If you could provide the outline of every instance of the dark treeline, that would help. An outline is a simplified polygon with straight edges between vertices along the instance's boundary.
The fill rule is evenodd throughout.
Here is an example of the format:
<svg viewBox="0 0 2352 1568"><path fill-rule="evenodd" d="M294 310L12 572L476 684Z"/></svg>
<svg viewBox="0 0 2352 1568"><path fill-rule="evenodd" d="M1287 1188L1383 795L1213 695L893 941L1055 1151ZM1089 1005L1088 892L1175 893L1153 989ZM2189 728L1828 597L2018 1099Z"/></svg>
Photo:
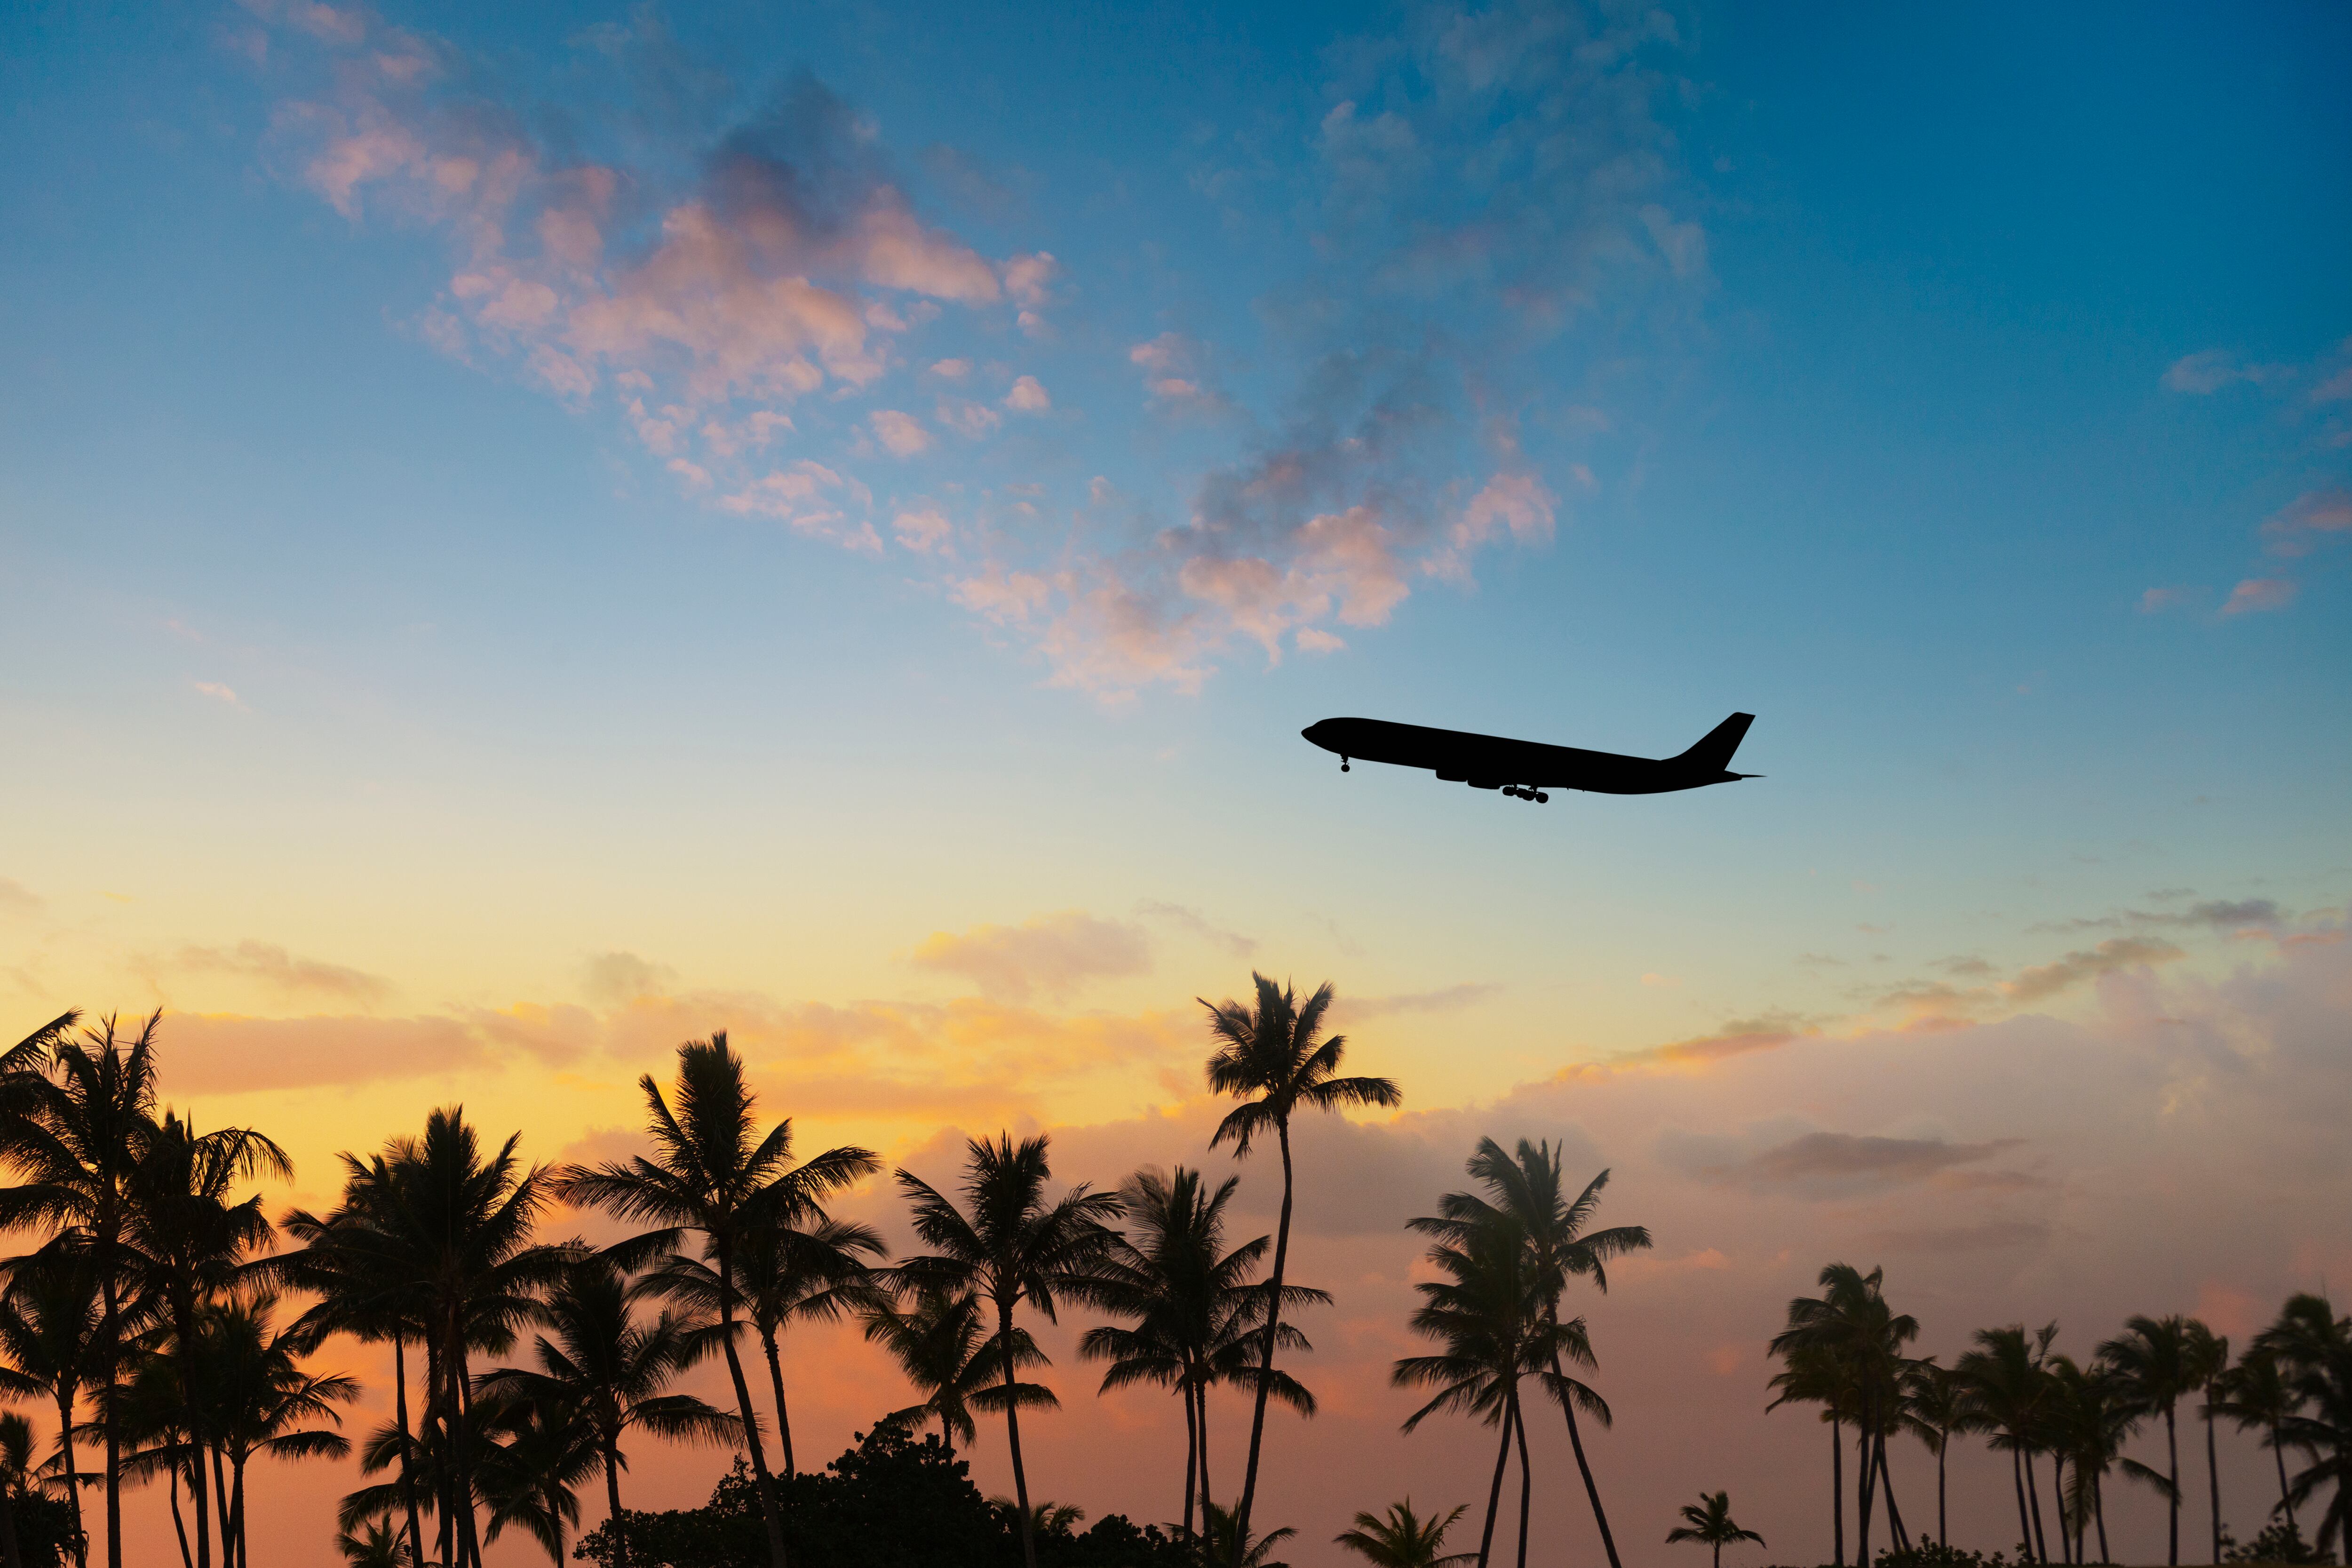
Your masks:
<svg viewBox="0 0 2352 1568"><path fill-rule="evenodd" d="M1252 1000L1209 1005L1209 1085L1236 1101L1208 1147L1278 1160L1283 1193L1271 1236L1228 1237L1238 1176L1142 1169L1108 1191L1055 1182L1046 1137L970 1140L960 1180L944 1192L906 1169L889 1173L917 1241L907 1257L835 1207L884 1162L854 1146L797 1157L789 1120L769 1121L724 1033L678 1047L672 1082L640 1079L648 1152L600 1165L535 1165L448 1107L370 1154L346 1153L335 1205L269 1217L251 1184L292 1175L283 1151L255 1129L198 1130L160 1101L156 1017L129 1034L68 1014L0 1057L0 1224L38 1244L0 1265L0 1395L55 1414L47 1458L25 1414L0 1414L0 1568L87 1567L100 1508L107 1568L122 1568L122 1489L162 1486L184 1568L246 1568L254 1460L358 1458L363 1483L342 1499L337 1547L364 1568L480 1568L485 1546L515 1531L548 1552L620 1568L888 1568L915 1563L986 1568L1267 1568L1294 1532L1255 1520L1273 1405L1311 1417L1317 1398L1297 1373L1304 1316L1331 1298L1293 1276L1294 1121L1305 1114L1401 1103L1389 1079L1342 1075L1345 1040L1324 1034L1330 986L1305 997L1257 975ZM2021 1329L1990 1331L1950 1370L1906 1353L1917 1326L1887 1307L1878 1276L1835 1266L1790 1312L1776 1403L1817 1402L1831 1430L1837 1563L1846 1563L1843 1465L1853 1432L1860 1565L1881 1503L1897 1552L1916 1552L1891 1489L1885 1439L1914 1435L1938 1455L1937 1537L1944 1538L1944 1458L1954 1435L1984 1432L2012 1458L2031 1557L2071 1563L2106 1559L2101 1480L2122 1473L2172 1499L2177 1562L2179 1461L2161 1473L2118 1456L2139 1424L2194 1417L2228 1420L2262 1432L2279 1459L2278 1543L2322 1492L2321 1545L2345 1535L2352 1324L2303 1296L2240 1358L2188 1320L2137 1321L2081 1367ZM1549 1143L1480 1142L1466 1164L1472 1183L1413 1222L1430 1263L1409 1328L1430 1347L1394 1364L1393 1382L1423 1395L1403 1426L1466 1415L1495 1434L1475 1552L1445 1548L1474 1506L1359 1513L1336 1545L1392 1568L1527 1561L1536 1485L1530 1426L1558 1420L1611 1568L1622 1564L1585 1439L1611 1419L1586 1320L1566 1305L1573 1286L1606 1291L1610 1261L1651 1244L1643 1226L1594 1226L1608 1172L1578 1184ZM1150 1385L1181 1401L1186 1442L1165 1473L1174 1521L1145 1526L1052 1500L1023 1452L1022 1421L1057 1405L1033 1325L1088 1311L1078 1352L1103 1366L1100 1391ZM878 1411L847 1453L814 1468L794 1452L785 1350L795 1327L848 1325L898 1365L912 1401ZM629 1454L667 1441L735 1450L706 1506L649 1514L625 1505ZM389 1349L391 1418L363 1435L340 1429L361 1384L313 1364L341 1338ZM1003 1432L1013 1495L983 1498L964 1458L986 1425ZM626 1234L610 1246L546 1234L563 1207L601 1211ZM1742 1541L1718 1492L1675 1539ZM707 1403L678 1385L701 1365L724 1368L726 1397ZM1217 1389L1241 1396L1246 1431L1212 1424ZM2059 1502L2056 1559L2042 1550L2043 1473ZM607 1519L581 1534L581 1493L598 1496Z"/></svg>

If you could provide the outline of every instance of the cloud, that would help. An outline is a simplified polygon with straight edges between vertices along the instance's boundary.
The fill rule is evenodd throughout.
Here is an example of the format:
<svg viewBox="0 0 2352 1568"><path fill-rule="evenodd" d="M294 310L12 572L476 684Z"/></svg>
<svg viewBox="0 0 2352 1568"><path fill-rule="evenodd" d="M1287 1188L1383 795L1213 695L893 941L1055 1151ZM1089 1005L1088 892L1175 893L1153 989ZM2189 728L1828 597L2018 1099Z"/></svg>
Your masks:
<svg viewBox="0 0 2352 1568"><path fill-rule="evenodd" d="M2049 963L2030 967L1998 988L2009 1002L2023 1006L2047 999L2085 980L2127 969L2173 962L2186 955L2171 943L2137 938L2118 938L2101 942L2094 950L2072 952Z"/></svg>
<svg viewBox="0 0 2352 1568"><path fill-rule="evenodd" d="M2297 595L2298 586L2293 580L2281 578L2244 579L2234 587L2220 611L2223 616L2231 616L2249 613L2280 611L2290 605Z"/></svg>
<svg viewBox="0 0 2352 1568"><path fill-rule="evenodd" d="M2288 557L2305 555L2327 538L2352 535L2352 490L2338 489L2307 492L2263 524L2262 533L2273 552Z"/></svg>
<svg viewBox="0 0 2352 1568"><path fill-rule="evenodd" d="M2168 390L2195 395L2209 395L2234 384L2262 384L2293 375L2292 366L2241 363L2226 350L2214 349L2189 354L2173 363L2165 373L2161 382Z"/></svg>
<svg viewBox="0 0 2352 1568"><path fill-rule="evenodd" d="M44 906L44 900L14 879L0 877L0 915L28 916L38 912Z"/></svg>
<svg viewBox="0 0 2352 1568"><path fill-rule="evenodd" d="M1921 1183L1960 1165L1975 1163L2018 1145L2021 1140L1998 1140L1977 1143L1953 1143L1941 1139L1910 1139L1819 1131L1807 1133L1717 1173L1723 1179L1741 1182L1752 1186L1791 1188L1814 1196L1836 1195L1862 1188Z"/></svg>
<svg viewBox="0 0 2352 1568"><path fill-rule="evenodd" d="M637 997L661 994L674 987L677 974L670 966L648 961L633 952L615 950L592 955L583 965L583 988L593 999L606 1004L626 1002Z"/></svg>
<svg viewBox="0 0 2352 1568"><path fill-rule="evenodd" d="M1004 406L1016 412L1030 413L1043 412L1052 406L1050 395L1034 375L1024 374L1015 380L1003 401Z"/></svg>
<svg viewBox="0 0 2352 1568"><path fill-rule="evenodd" d="M1058 998L1090 979L1123 977L1148 973L1151 966L1150 944L1142 930L1129 922L1103 920L1076 910L1037 916L1014 928L984 923L960 933L934 932L919 944L910 956L917 967L963 976L992 998L1024 1002L1037 991Z"/></svg>
<svg viewBox="0 0 2352 1568"><path fill-rule="evenodd" d="M316 994L367 1004L381 1000L391 993L388 980L353 968L292 955L282 946L247 940L231 948L182 947L173 960L177 967L192 971L231 974L254 981L286 994Z"/></svg>
<svg viewBox="0 0 2352 1568"><path fill-rule="evenodd" d="M2138 613L2145 615L2153 615L2179 606L2186 600L2189 591L2179 587L2151 587L2144 592L2137 604Z"/></svg>
<svg viewBox="0 0 2352 1568"><path fill-rule="evenodd" d="M932 447L932 437L918 419L900 411L885 409L877 411L870 416L870 423L885 447L897 457L907 458L919 454Z"/></svg>
<svg viewBox="0 0 2352 1568"><path fill-rule="evenodd" d="M191 688L198 693L229 706L240 708L244 706L236 691L226 684L206 681L194 681Z"/></svg>
<svg viewBox="0 0 2352 1568"><path fill-rule="evenodd" d="M892 521L893 536L902 548L919 553L934 553L947 551L954 533L953 525L936 506L927 504L899 511Z"/></svg>
<svg viewBox="0 0 2352 1568"><path fill-rule="evenodd" d="M456 1019L445 1017L378 1018L339 1016L276 1018L206 1014L168 1014L160 1037L166 1075L175 1092L217 1093L291 1089L427 1077L472 1070L492 1064L485 1043Z"/></svg>
<svg viewBox="0 0 2352 1568"><path fill-rule="evenodd" d="M1248 959L1258 950L1257 940L1215 924L1194 909L1171 903L1146 900L1138 904L1135 912L1140 917L1163 921L1219 947L1237 959Z"/></svg>
<svg viewBox="0 0 2352 1568"><path fill-rule="evenodd" d="M1506 988L1498 983L1464 983L1425 992L1365 996L1342 994L1334 1001L1333 1016L1351 1024L1359 1020L1410 1014L1448 1013L1478 1005L1500 994Z"/></svg>

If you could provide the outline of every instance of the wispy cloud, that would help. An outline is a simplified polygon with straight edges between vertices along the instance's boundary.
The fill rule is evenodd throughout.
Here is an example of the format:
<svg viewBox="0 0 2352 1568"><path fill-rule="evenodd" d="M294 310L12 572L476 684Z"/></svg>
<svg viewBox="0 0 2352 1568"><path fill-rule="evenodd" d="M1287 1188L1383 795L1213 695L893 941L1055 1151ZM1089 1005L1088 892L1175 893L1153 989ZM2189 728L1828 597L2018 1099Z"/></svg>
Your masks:
<svg viewBox="0 0 2352 1568"><path fill-rule="evenodd" d="M283 994L315 994L365 1004L383 1000L392 990L386 979L352 967L293 955L281 946L247 939L231 948L186 946L180 949L173 961L177 968L194 972L229 974L253 981Z"/></svg>
<svg viewBox="0 0 2352 1568"><path fill-rule="evenodd" d="M2220 612L2224 616L2284 610L2294 603L2298 595L2298 584L2292 579L2269 577L2242 580L2234 586Z"/></svg>
<svg viewBox="0 0 2352 1568"><path fill-rule="evenodd" d="M2249 384L2258 385L2285 379L2294 374L2292 365L2244 363L2226 350L2213 349L2187 355L2170 364L2161 380L2168 390L2195 395L2210 395L2233 384Z"/></svg>
<svg viewBox="0 0 2352 1568"><path fill-rule="evenodd" d="M935 932L918 944L909 958L917 967L962 976L992 997L1024 1002L1035 992L1060 998L1087 980L1142 974L1151 968L1150 944L1142 930L1130 922L1103 920L1077 910L1039 915L1017 926L978 925L961 932Z"/></svg>

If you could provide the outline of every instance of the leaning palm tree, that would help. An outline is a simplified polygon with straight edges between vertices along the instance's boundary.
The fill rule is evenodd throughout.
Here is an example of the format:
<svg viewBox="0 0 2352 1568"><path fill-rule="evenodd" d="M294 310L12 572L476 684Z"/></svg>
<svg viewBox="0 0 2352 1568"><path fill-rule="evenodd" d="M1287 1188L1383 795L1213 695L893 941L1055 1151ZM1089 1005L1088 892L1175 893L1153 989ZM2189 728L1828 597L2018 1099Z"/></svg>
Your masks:
<svg viewBox="0 0 2352 1568"><path fill-rule="evenodd" d="M1521 1378L1544 1372L1551 1348L1543 1334L1539 1295L1529 1278L1525 1237L1510 1215L1498 1213L1463 1235L1444 1224L1427 1257L1442 1278L1415 1285L1422 1300L1409 1321L1414 1333L1440 1343L1437 1353L1398 1359L1391 1374L1394 1385L1434 1387L1435 1394L1402 1423L1408 1433L1434 1413L1467 1413L1501 1430L1477 1557L1479 1568L1489 1563L1503 1479L1515 1437L1519 1447L1522 1471L1520 1561L1524 1564L1531 1483L1518 1393Z"/></svg>
<svg viewBox="0 0 2352 1568"><path fill-rule="evenodd" d="M1213 1005L1202 998L1217 1047L1206 1067L1212 1090L1244 1100L1220 1123L1210 1142L1213 1149L1233 1142L1236 1158L1247 1156L1255 1139L1272 1131L1277 1140L1283 1165L1284 1185L1269 1289L1272 1305L1262 1332L1261 1372L1272 1373L1286 1279L1295 1188L1290 1131L1291 1118L1299 1110L1331 1110L1361 1106L1394 1107L1402 1102L1401 1089L1386 1077L1337 1077L1345 1049L1344 1037L1320 1038L1334 994L1328 981L1300 1005L1292 988L1254 972L1255 1006L1230 1000ZM1274 1387L1269 1375L1260 1380L1255 1395L1242 1496L1234 1515L1239 1537L1248 1536L1260 1465L1266 1404Z"/></svg>
<svg viewBox="0 0 2352 1568"><path fill-rule="evenodd" d="M1385 1517L1360 1510L1354 1516L1352 1527L1335 1537L1335 1543L1363 1558L1376 1568L1452 1568L1475 1561L1475 1552L1444 1553L1444 1537L1468 1508L1458 1504L1451 1512L1424 1520L1416 1515L1409 1498L1390 1505Z"/></svg>
<svg viewBox="0 0 2352 1568"><path fill-rule="evenodd" d="M817 1215L797 1224L792 1215L771 1215L746 1230L735 1252L736 1294L745 1318L761 1342L770 1376L784 1475L797 1474L779 1341L794 1323L833 1322L879 1297L871 1263L887 1251L880 1233L867 1225ZM648 1283L708 1321L717 1321L720 1292L716 1270L705 1260L675 1255L656 1267Z"/></svg>
<svg viewBox="0 0 2352 1568"><path fill-rule="evenodd" d="M534 1342L536 1366L499 1368L478 1381L477 1392L538 1410L574 1412L593 1459L602 1464L618 1568L629 1568L618 1476L625 1464L621 1439L634 1428L673 1440L729 1442L741 1432L737 1420L695 1396L664 1391L712 1348L709 1338L697 1336L683 1320L665 1311L649 1323L639 1321L632 1307L649 1289L632 1286L606 1257L581 1253L569 1264L535 1314L543 1329ZM552 1510L545 1517L562 1522Z"/></svg>
<svg viewBox="0 0 2352 1568"><path fill-rule="evenodd" d="M21 1072L5 1074L7 1115L0 1116L0 1161L14 1172L21 1184L0 1190L0 1230L42 1227L53 1232L49 1247L86 1257L98 1284L102 1310L91 1368L110 1384L139 1326L124 1257L135 1170L155 1128L157 1011L131 1036L120 1036L112 1016L69 1039L53 1024L46 1048L54 1079ZM101 1401L108 1568L121 1568L122 1436L110 1401Z"/></svg>
<svg viewBox="0 0 2352 1568"><path fill-rule="evenodd" d="M1583 1277L1606 1294L1608 1260L1653 1246L1647 1227L1636 1226L1587 1230L1611 1173L1604 1169L1571 1198L1562 1179L1561 1152L1549 1143L1520 1140L1513 1155L1490 1138L1483 1138L1467 1163L1468 1173L1486 1185L1486 1197L1452 1194L1440 1200L1444 1221L1462 1226L1475 1226L1493 1211L1508 1212L1526 1238L1530 1282L1542 1302L1543 1331L1556 1348L1581 1351L1580 1364L1593 1365L1580 1318L1572 1333L1563 1332L1559 1304L1570 1277ZM1581 1438L1576 1413L1580 1404L1606 1427L1612 1418L1608 1407L1592 1390L1567 1374L1555 1352L1543 1384L1562 1409L1579 1469L1612 1568L1619 1568L1619 1556Z"/></svg>
<svg viewBox="0 0 2352 1568"><path fill-rule="evenodd" d="M2316 1531L2315 1543L2323 1553L2341 1545L2352 1553L2352 1317L2337 1318L2326 1297L2300 1292L2286 1302L2277 1321L2256 1337L2255 1346L2278 1359L2297 1402L2297 1410L2282 1424L2282 1435L2288 1443L2307 1452L2313 1462L2292 1479L2289 1494L2291 1504L2305 1502L2326 1489L2330 1496Z"/></svg>
<svg viewBox="0 0 2352 1568"><path fill-rule="evenodd" d="M2102 1343L2098 1353L2125 1381L2133 1399L2144 1413L2163 1416L2168 1449L2168 1564L2179 1563L2179 1485L2176 1408L2180 1397L2195 1392L2204 1380L2196 1355L2192 1321L2178 1314L2157 1320L2144 1315L2129 1318L2124 1333Z"/></svg>
<svg viewBox="0 0 2352 1568"><path fill-rule="evenodd" d="M1698 1503L1683 1505L1679 1512L1686 1523L1669 1531L1665 1538L1667 1543L1693 1542L1711 1545L1715 1568L1719 1568L1722 1546L1745 1542L1766 1544L1760 1534L1740 1528L1730 1516L1727 1490L1711 1493L1701 1492Z"/></svg>
<svg viewBox="0 0 2352 1568"><path fill-rule="evenodd" d="M2225 1376L2221 1384L2222 1398L2213 1408L2231 1418L2237 1431L2261 1430L2263 1445L2273 1453L2280 1499L2273 1510L2293 1525L2294 1516L2284 1455L2287 1446L2282 1435L2283 1425L2297 1412L2301 1399L2290 1386L2276 1353L2259 1344L2249 1351Z"/></svg>
<svg viewBox="0 0 2352 1568"><path fill-rule="evenodd" d="M824 1218L821 1200L879 1169L877 1157L863 1148L837 1147L793 1167L789 1119L759 1134L743 1062L721 1032L679 1046L675 1108L650 1073L640 1078L655 1155L562 1172L555 1189L568 1202L600 1207L623 1219L656 1226L615 1256L625 1267L677 1251L690 1233L717 1278L719 1338L736 1398L742 1442L751 1462L773 1568L785 1568L785 1545L755 1408L735 1341L739 1298L736 1257L747 1234L764 1225Z"/></svg>
<svg viewBox="0 0 2352 1568"><path fill-rule="evenodd" d="M1113 1239L1107 1224L1120 1212L1116 1194L1092 1192L1083 1184L1049 1201L1048 1139L1042 1134L1015 1144L1007 1133L993 1143L969 1140L963 1209L904 1168L895 1176L912 1205L914 1228L932 1253L903 1260L898 1273L909 1282L982 1297L994 1316L997 1356L1026 1565L1035 1568L1034 1535L1020 1440L1016 1384L1015 1312L1024 1303L1053 1322L1061 1299L1089 1300L1099 1292L1101 1266Z"/></svg>

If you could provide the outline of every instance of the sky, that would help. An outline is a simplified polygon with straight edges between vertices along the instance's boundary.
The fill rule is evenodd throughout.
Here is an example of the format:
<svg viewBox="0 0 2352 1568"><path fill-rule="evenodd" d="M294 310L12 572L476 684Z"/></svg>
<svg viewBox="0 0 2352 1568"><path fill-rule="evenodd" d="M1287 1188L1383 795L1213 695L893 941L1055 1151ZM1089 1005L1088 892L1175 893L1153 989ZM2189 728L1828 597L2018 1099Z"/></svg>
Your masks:
<svg viewBox="0 0 2352 1568"><path fill-rule="evenodd" d="M1874 7L362 5L15 5L0 26L0 1037L72 1008L164 1016L165 1094L206 1123L259 1126L297 1159L284 1202L331 1202L340 1150L371 1150L448 1102L547 1163L634 1148L637 1076L726 1027L805 1152L851 1142L945 1182L967 1135L1049 1131L1060 1177L1111 1184L1141 1162L1217 1169L1200 999L1246 994L1252 970L1337 988L1351 1067L1395 1078L1405 1105L1302 1134L1299 1269L1337 1300L1307 1326L1322 1415L1282 1428L1263 1503L1315 1564L1356 1509L1470 1500L1489 1448L1459 1421L1398 1434L1417 1249L1402 1221L1432 1208L1480 1135L1554 1139L1658 1245L1585 1304L1617 1422L1594 1459L1630 1560L1664 1563L1675 1508L1704 1486L1769 1539L1736 1567L1827 1554L1825 1437L1767 1401L1763 1344L1823 1262L1875 1265L1947 1362L1979 1326L2054 1320L2078 1356L2135 1312L2197 1311L2242 1341L2288 1291L2352 1279L2347 595L2352 595L2352 15L2323 5ZM1318 752L1297 731L1349 713L1664 756L1737 710L1756 713L1735 788L1525 804ZM1181 1413L1152 1394L1097 1399L1067 1331L1049 1338L1064 1412L1027 1430L1039 1492L1157 1520L1181 1500ZM861 1347L807 1336L795 1447L830 1455L902 1393ZM321 1465L261 1479L272 1550L318 1554L345 1473ZM1537 1431L1539 1561L1593 1552L1559 1434ZM1954 1457L1955 1537L2008 1548L2006 1476L1983 1452ZM631 1501L679 1506L705 1495L718 1456L655 1449L635 1458ZM2264 1455L2224 1433L2226 1517L2257 1530ZM2143 1496L2111 1519L2126 1552L2160 1550L2161 1513ZM1274 1173L1242 1164L1244 1217L1271 1225ZM1895 1461L1915 1521L1933 1475L1916 1447ZM886 1182L849 1206L906 1235ZM977 1479L1008 1484L1001 1438L982 1441Z"/></svg>

